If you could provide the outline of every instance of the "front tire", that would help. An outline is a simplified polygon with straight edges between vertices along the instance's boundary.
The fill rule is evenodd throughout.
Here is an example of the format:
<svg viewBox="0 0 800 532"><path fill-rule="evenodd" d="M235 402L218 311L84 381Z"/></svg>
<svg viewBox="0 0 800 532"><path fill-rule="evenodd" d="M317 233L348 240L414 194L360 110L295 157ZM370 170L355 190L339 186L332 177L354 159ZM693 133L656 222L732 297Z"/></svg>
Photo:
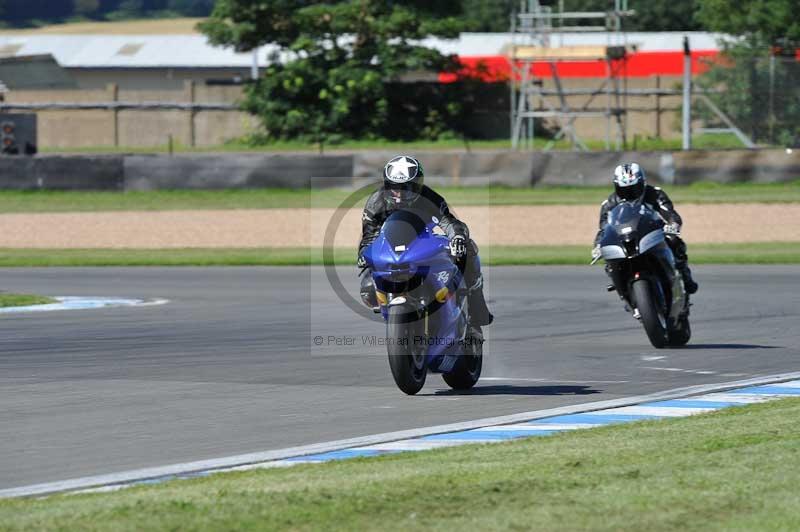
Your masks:
<svg viewBox="0 0 800 532"><path fill-rule="evenodd" d="M641 320L647 335L653 347L660 349L667 345L667 320L654 295L651 283L645 279L641 279L633 282L632 289L635 304L638 309L641 316Z"/></svg>
<svg viewBox="0 0 800 532"><path fill-rule="evenodd" d="M444 380L452 389L459 390L467 390L472 388L478 381L480 377L482 369L483 345L483 337L479 334L468 336L463 355L459 358L452 372L442 374Z"/></svg>
<svg viewBox="0 0 800 532"><path fill-rule="evenodd" d="M671 325L668 332L669 340L669 345L673 347L680 347L687 344L691 337L691 328L689 322L688 316L683 316L677 320L677 322Z"/></svg>
<svg viewBox="0 0 800 532"><path fill-rule="evenodd" d="M388 307L387 334L387 348L390 368L396 384L400 390L409 395L413 395L419 392L424 385L427 373L425 358L426 351L424 343L415 346L414 338L424 334L423 319L410 319L408 309L399 305Z"/></svg>

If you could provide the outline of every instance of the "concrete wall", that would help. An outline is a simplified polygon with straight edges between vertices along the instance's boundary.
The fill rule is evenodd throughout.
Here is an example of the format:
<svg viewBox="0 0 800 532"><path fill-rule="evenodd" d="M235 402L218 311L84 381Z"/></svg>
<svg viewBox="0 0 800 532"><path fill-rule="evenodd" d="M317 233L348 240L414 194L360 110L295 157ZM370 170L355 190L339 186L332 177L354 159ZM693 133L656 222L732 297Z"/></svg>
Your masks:
<svg viewBox="0 0 800 532"><path fill-rule="evenodd" d="M187 146L208 146L221 144L228 140L244 136L258 128L258 119L240 111L161 111L127 110L122 112L70 110L66 111L39 111L40 147L59 148L114 146L147 147L164 146L171 134L174 141ZM125 83L102 85L98 82L90 85L91 89L64 91L14 91L6 96L10 103L125 102L223 103L234 104L242 98L242 86L207 86L190 78L173 78L169 84L144 83L140 85ZM626 116L629 146L635 136L673 138L680 137L680 125L676 110L681 105L680 96L628 96L627 103L630 112ZM576 130L582 139L606 139L608 124L605 118L583 118L576 121ZM679 78L653 77L649 78L632 78L624 82L629 89L652 88L676 88ZM604 94L593 96L568 96L567 101L571 108L577 109L587 105L592 108L606 109L608 97ZM593 79L569 78L563 81L566 89L598 89L603 80ZM504 109L499 117L479 116L474 119L487 123L503 123L509 117ZM553 80L543 79L543 89L554 89ZM610 129L613 148L617 127L612 123ZM547 97L550 102L559 107L556 97ZM135 75L126 70L119 75Z"/></svg>
<svg viewBox="0 0 800 532"><path fill-rule="evenodd" d="M258 120L249 114L236 110L148 110L128 109L124 110L39 110L39 147L63 149L110 146L133 147L153 147L166 145L171 134L173 142L186 146L216 146L254 131L258 126ZM103 89L55 91L13 91L6 96L6 102L31 104L64 103L158 102L181 103L235 104L243 94L240 86L206 86L186 82L176 90L125 90L111 84Z"/></svg>
<svg viewBox="0 0 800 532"><path fill-rule="evenodd" d="M330 155L238 154L144 155L0 157L0 189L129 190L258 188L263 187L355 187L378 178L385 162L395 153L367 152L352 154ZM645 169L652 183L686 184L702 180L721 182L785 182L800 178L800 151L791 153L781 150L730 150L726 151L653 152L593 152L585 153L563 152L434 152L417 154L426 166L426 182L434 186L478 186L491 184L524 187L542 184L575 185L608 184L614 168L621 160L637 160Z"/></svg>
<svg viewBox="0 0 800 532"><path fill-rule="evenodd" d="M199 85L210 79L231 80L237 77L244 80L249 79L251 71L247 68L138 68L134 69L112 68L68 68L69 73L81 89L103 89L110 83L116 84L123 90L181 90L186 81L194 81Z"/></svg>

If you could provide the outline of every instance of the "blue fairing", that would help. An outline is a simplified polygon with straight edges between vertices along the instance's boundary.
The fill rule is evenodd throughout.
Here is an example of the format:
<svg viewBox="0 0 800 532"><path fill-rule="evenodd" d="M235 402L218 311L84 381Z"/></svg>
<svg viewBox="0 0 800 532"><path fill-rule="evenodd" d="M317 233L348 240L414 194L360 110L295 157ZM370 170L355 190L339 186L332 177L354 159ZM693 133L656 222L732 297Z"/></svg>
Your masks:
<svg viewBox="0 0 800 532"><path fill-rule="evenodd" d="M456 355L462 354L467 321L462 308L464 296L458 294L457 289L461 281L461 273L450 256L447 237L433 233L436 223L423 221L398 213L392 215L385 223L377 239L364 250L363 254L371 270L376 287L390 297L405 296L407 300L421 309L426 309L427 319L427 336L422 340L427 346L426 360L429 370L447 372L453 368ZM443 287L449 288L449 296L441 303L435 300L435 294ZM384 304L381 309L383 317L387 320L387 308Z"/></svg>

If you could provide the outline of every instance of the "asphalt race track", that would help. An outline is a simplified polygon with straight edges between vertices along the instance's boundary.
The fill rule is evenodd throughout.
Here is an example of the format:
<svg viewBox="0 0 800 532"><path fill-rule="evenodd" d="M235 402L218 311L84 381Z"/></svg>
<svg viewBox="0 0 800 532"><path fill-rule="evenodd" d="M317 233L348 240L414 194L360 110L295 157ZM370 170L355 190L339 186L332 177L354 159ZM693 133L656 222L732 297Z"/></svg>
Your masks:
<svg viewBox="0 0 800 532"><path fill-rule="evenodd" d="M3 290L62 296L126 296L170 299L169 305L150 307L1 315L0 323L0 488L225 456L666 390L688 385L728 381L799 370L800 321L799 266L696 267L701 292L694 298L692 343L685 349L654 350L638 323L623 311L616 296L605 291L605 277L600 267L507 267L487 271L488 296L497 321L487 331L484 379L471 394L450 393L439 376L432 375L420 395L409 398L395 389L383 347L365 347L362 336L383 335L382 325L359 318L339 302L323 280L321 268L129 268L0 270ZM342 270L354 295L357 291L353 269ZM354 345L328 345L327 336L335 336ZM313 345L315 335L326 339L320 347Z"/></svg>

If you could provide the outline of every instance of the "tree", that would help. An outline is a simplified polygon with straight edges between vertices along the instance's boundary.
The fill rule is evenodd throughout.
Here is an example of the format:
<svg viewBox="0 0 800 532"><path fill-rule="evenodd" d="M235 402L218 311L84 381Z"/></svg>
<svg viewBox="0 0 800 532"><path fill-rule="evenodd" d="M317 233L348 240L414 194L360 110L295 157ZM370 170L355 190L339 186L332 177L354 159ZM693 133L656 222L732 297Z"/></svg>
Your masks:
<svg viewBox="0 0 800 532"><path fill-rule="evenodd" d="M742 36L749 45L766 46L777 43L780 39L788 39L796 42L800 41L800 3L796 0L700 0L696 16L710 31Z"/></svg>
<svg viewBox="0 0 800 532"><path fill-rule="evenodd" d="M275 46L271 64L261 79L247 89L244 108L263 119L266 139L304 139L322 143L336 142L345 138L374 138L392 130L386 84L409 72L428 71L439 72L456 68L454 60L418 43L427 36L457 37L462 24L453 16L459 14L460 1L409 0L401 3L376 0L350 0L322 3L300 0L218 0L210 18L199 26L214 44L232 46L243 52L265 45ZM416 136L417 132L399 131L396 134ZM449 113L460 111L451 106Z"/></svg>
<svg viewBox="0 0 800 532"><path fill-rule="evenodd" d="M511 15L514 9L519 3L517 0L463 0L463 15L466 27L468 31L480 32L505 32L509 30L511 22Z"/></svg>
<svg viewBox="0 0 800 532"><path fill-rule="evenodd" d="M100 8L100 4L99 0L74 0L74 10L75 14L79 15L88 16L92 15Z"/></svg>
<svg viewBox="0 0 800 532"><path fill-rule="evenodd" d="M167 9L186 16L206 16L210 14L214 5L214 0L169 0L167 3Z"/></svg>
<svg viewBox="0 0 800 532"><path fill-rule="evenodd" d="M696 17L712 31L724 33L733 36L722 40L722 56L699 81L705 88L712 89L710 96L739 127L749 132L754 141L766 140L773 143L796 144L800 138L800 66L795 58L795 51L800 45L800 3L796 0L701 0ZM787 54L778 53L782 48Z"/></svg>
<svg viewBox="0 0 800 532"><path fill-rule="evenodd" d="M624 29L631 31L676 31L703 30L702 25L694 18L695 0L630 0L629 7L636 11L636 15L625 20ZM504 32L509 30L511 15L519 5L519 0L463 0L465 22L470 31L481 31ZM564 9L570 11L606 11L614 8L614 0L564 0ZM540 4L557 9L559 4L558 0L542 0Z"/></svg>

